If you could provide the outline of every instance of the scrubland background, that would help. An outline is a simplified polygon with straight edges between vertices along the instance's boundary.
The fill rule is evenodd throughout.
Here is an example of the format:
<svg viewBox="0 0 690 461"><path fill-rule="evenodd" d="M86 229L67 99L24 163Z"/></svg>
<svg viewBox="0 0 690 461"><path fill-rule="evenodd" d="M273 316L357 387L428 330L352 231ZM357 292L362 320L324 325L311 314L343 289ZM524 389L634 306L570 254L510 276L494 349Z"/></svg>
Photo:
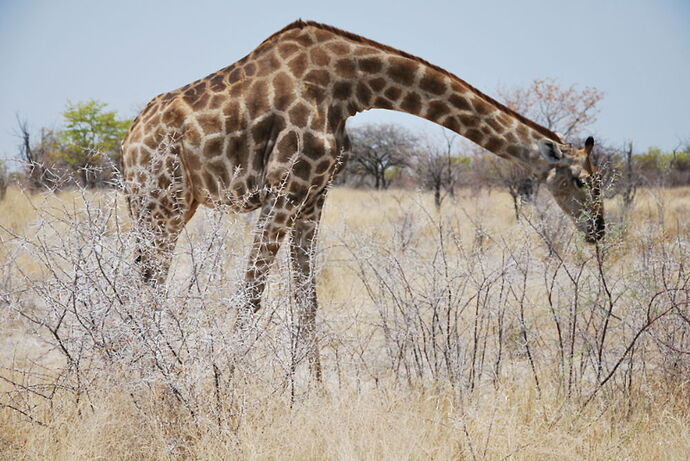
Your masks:
<svg viewBox="0 0 690 461"><path fill-rule="evenodd" d="M123 198L118 191L71 191L29 195L11 186L0 208L0 459L589 459L687 459L690 452L690 413L688 382L690 367L690 276L688 272L690 188L638 189L635 203L626 211L617 199L606 202L609 231L605 243L589 246L543 191L516 221L510 195L497 189L459 189L436 210L432 194L405 190L374 191L333 188L327 201L318 244L318 336L324 372L322 385L310 377L306 345L300 336L287 253L281 249L252 338L239 342L232 330L253 217L201 208L180 239L168 285L155 291L140 286L132 262L132 236Z"/></svg>

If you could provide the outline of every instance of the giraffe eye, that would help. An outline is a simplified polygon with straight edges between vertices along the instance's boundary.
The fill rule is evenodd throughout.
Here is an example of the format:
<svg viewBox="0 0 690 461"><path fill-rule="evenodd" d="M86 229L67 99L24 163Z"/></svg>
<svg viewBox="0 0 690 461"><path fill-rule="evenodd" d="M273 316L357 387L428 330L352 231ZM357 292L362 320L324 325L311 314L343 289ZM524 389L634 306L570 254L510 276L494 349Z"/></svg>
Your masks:
<svg viewBox="0 0 690 461"><path fill-rule="evenodd" d="M576 186L580 188L584 188L586 186L586 182L582 180L582 179L578 177L574 177L573 179Z"/></svg>

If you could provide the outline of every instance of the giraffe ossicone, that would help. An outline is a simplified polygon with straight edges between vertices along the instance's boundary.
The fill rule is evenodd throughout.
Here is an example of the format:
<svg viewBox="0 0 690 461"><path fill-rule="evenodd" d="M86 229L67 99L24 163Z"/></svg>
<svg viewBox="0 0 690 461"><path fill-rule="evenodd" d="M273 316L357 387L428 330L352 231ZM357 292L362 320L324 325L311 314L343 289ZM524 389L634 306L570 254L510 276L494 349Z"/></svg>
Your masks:
<svg viewBox="0 0 690 461"><path fill-rule="evenodd" d="M328 184L346 160L348 147L345 119L367 109L380 108L405 112L428 119L467 138L499 156L513 160L545 180L559 205L573 218L591 241L601 238L605 229L596 170L591 160L593 140L580 150L565 144L558 135L506 107L449 72L418 57L331 26L299 20L274 33L247 56L233 64L181 88L155 97L135 120L123 143L124 176L130 210L137 225L147 236L149 246L137 256L149 277L164 279L169 265L169 254L186 222L192 217L198 205L213 206L221 203L240 213L262 208L246 272L247 310L258 309L266 274L285 235L291 233L291 253L304 310L305 331L313 331L317 303L310 257Z"/></svg>

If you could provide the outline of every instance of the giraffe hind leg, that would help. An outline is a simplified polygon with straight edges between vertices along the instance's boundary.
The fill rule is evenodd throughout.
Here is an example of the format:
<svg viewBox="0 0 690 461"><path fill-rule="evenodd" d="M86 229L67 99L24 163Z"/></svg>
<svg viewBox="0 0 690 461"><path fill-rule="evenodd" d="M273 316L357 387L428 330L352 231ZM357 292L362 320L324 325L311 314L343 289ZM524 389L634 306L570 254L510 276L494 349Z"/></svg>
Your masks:
<svg viewBox="0 0 690 461"><path fill-rule="evenodd" d="M325 189L313 199L311 204L307 206L295 223L291 234L290 245L290 256L295 286L294 297L300 310L299 321L299 329L300 337L305 343L308 348L308 358L311 371L316 380L320 382L322 378L318 340L316 328L316 315L318 307L315 278L314 256L321 213L326 196Z"/></svg>

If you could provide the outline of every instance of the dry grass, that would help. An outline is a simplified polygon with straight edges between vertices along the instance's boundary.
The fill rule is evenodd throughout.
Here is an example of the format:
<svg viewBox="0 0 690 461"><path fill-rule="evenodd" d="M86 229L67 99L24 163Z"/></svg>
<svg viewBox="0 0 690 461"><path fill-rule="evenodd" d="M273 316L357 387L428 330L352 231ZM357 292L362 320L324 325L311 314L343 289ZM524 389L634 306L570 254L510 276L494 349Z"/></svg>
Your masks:
<svg viewBox="0 0 690 461"><path fill-rule="evenodd" d="M557 335L545 297L544 276L558 269L557 255L565 268L586 264L582 306L606 300L597 277L595 250L572 235L570 223L540 203L517 224L507 193L461 191L456 200L446 200L439 216L430 196L409 191L380 192L334 189L328 199L321 230L319 258L320 331L326 382L316 386L301 363L295 375L287 372L291 304L285 292L286 262L275 268L266 308L271 338L262 340L230 382L223 401L215 404L213 387L200 371L185 382L181 368L166 380L143 371L89 364L98 373L78 398L72 390L59 389L51 399L27 397L33 420L11 408L0 408L0 459L36 460L153 459L687 459L690 452L690 411L687 369L687 325L662 318L658 328L642 335L633 359L622 353L639 325L637 301L646 303L647 287L658 288L660 274L642 272L647 257L651 269L661 254L676 266L686 264L690 189L641 190L634 209L624 214L615 200L607 204L616 240L607 250L605 269L612 290L618 297L604 351L604 374L611 370L619 357L628 357L606 385L599 386L592 363L601 330L587 325L602 325L605 315L593 308L583 311L573 363L585 370L568 390L563 372L569 361L558 362ZM42 313L49 297L31 289L54 277L37 250L26 242L61 242L75 217L85 217L85 202L94 210L116 209L124 232L129 227L122 201L111 194L67 192L56 196L27 196L13 188L0 206L0 258L4 258L0 284L0 376L23 384L65 369L65 359L45 330L21 317L20 312ZM203 256L222 254L224 261L204 276L197 296L183 299L181 288L164 299L179 301L181 316L197 307L217 320L220 331L232 324L226 317L233 310L231 281L238 280L252 219L200 211L178 245L172 285L187 285L200 263L191 256L209 241L213 221L233 231L219 238L217 247ZM445 288L434 276L440 267L453 269L453 284L468 283L468 291L456 294L459 305L476 293L486 293L486 302L458 312L456 375L432 368L431 361L416 366L411 346L428 344L416 334L429 321L422 310L417 323L394 324L395 303L415 309ZM570 291L566 276L560 271L554 275L556 304L565 328ZM193 418L170 394L169 379L175 379L198 400ZM485 285L493 274L511 274L503 279L515 294ZM411 335L403 342L383 331L386 321ZM0 389L6 392L2 405L17 398L17 387L3 380ZM527 267L522 304L519 291L523 267ZM440 253L453 259L446 266L437 266ZM389 352L400 346L397 370ZM482 355L482 368L471 357L473 348ZM681 349L674 363L667 345ZM116 233L113 219L107 220L107 234ZM142 299L136 307L146 316L147 301ZM190 365L203 357L189 352ZM552 227L541 227L540 212ZM394 263L402 265L400 274L391 269ZM447 246L439 253L439 235ZM193 318L183 328L201 324ZM531 346L532 366L524 345Z"/></svg>

